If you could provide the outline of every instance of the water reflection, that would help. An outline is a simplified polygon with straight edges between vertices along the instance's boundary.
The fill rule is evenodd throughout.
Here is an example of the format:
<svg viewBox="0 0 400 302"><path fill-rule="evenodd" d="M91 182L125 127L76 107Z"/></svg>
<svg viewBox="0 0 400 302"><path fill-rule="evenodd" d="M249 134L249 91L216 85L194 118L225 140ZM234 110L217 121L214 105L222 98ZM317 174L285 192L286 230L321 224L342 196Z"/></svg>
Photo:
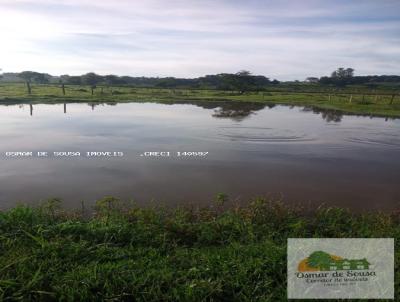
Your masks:
<svg viewBox="0 0 400 302"><path fill-rule="evenodd" d="M238 122L240 122L266 108L271 109L275 108L278 105L270 103L265 104L254 102L217 101L185 101L173 102L167 101L169 102L159 102L159 104L170 105L180 105L178 104L192 105L206 109L215 109L211 115L213 118L226 118ZM352 113L346 113L338 110L318 108L310 106L300 107L292 105L279 105L280 106L284 106L290 109L301 108L301 111L306 112L311 112L315 114L320 115L323 120L327 122L340 123L345 115L352 116L367 116L371 119L374 119L373 115L358 114ZM23 109L25 105L29 105L30 111L30 115L34 116L34 106L41 104L31 104L21 103L15 100L14 102L0 103L0 106L9 106L18 105L19 108ZM117 106L124 103L108 102L89 102L87 103L83 103L91 107L93 112L97 106ZM392 121L398 119L395 117L384 117L384 121ZM63 109L65 114L67 114L67 103L63 103ZM137 103L147 103L145 102L134 102ZM59 103L55 103L52 105L56 105ZM73 105L77 103L69 103Z"/></svg>
<svg viewBox="0 0 400 302"><path fill-rule="evenodd" d="M330 110L326 110L321 112L320 110L318 111L322 113L321 114L323 119L327 121L328 122L333 122L337 123L341 122L342 118L343 118L343 114L341 112Z"/></svg>
<svg viewBox="0 0 400 302"><path fill-rule="evenodd" d="M320 114L323 119L324 120L329 123L329 122L340 123L342 120L343 116L343 112L336 110L328 109L324 109L313 107L304 107L303 110L305 112L312 112L316 114Z"/></svg>
<svg viewBox="0 0 400 302"><path fill-rule="evenodd" d="M158 103L63 103L50 105L17 103L9 106L0 106L0 208L13 206L16 201L29 202L56 196L63 198L72 207L79 205L81 199L89 202L107 195L134 199L143 204L153 199L172 204L188 202L208 202L219 192L227 193L234 199L244 200L259 195L284 196L286 201L312 201L358 208L391 207L400 200L400 188L397 183L400 176L400 124L399 120L350 116L333 111L308 108L269 105L257 103L212 102ZM124 151L124 157L107 159L67 158L58 159L44 158L11 159L4 156L6 151ZM210 153L206 158L144 158L139 155L147 151L168 151L172 154L179 151L205 151Z"/></svg>
<svg viewBox="0 0 400 302"><path fill-rule="evenodd" d="M257 111L264 109L266 106L265 104L253 103L244 103L240 104L236 103L224 103L214 110L213 117L218 118L228 118L238 122L242 121L253 114Z"/></svg>
<svg viewBox="0 0 400 302"><path fill-rule="evenodd" d="M91 108L93 112L95 108L95 107L100 105L104 105L101 103L95 102L91 102L86 104L89 105Z"/></svg>

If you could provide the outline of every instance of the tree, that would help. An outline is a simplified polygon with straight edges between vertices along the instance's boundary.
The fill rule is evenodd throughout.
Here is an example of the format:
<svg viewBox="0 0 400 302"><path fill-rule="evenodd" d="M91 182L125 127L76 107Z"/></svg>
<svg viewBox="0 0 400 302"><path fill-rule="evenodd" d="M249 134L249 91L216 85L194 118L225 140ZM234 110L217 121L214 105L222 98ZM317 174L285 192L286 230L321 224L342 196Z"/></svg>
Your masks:
<svg viewBox="0 0 400 302"><path fill-rule="evenodd" d="M88 85L90 86L92 95L94 94L94 89L96 89L96 85L100 82L102 81L102 77L92 72L91 72L82 76L81 79L83 84Z"/></svg>
<svg viewBox="0 0 400 302"><path fill-rule="evenodd" d="M331 82L333 82L331 77L323 76L325 77L321 77L319 80L320 85L321 84L325 84L328 85L333 83Z"/></svg>
<svg viewBox="0 0 400 302"><path fill-rule="evenodd" d="M248 91L255 90L259 89L263 84L269 83L268 78L261 76L253 76L248 70L242 70L234 74L219 74L223 84L221 88L226 89L238 90L240 94L242 94Z"/></svg>
<svg viewBox="0 0 400 302"><path fill-rule="evenodd" d="M245 92L253 89L255 85L255 80L254 78L249 71L245 70L240 70L242 71L237 72L233 78L233 83L235 87L235 88L239 90L240 94L242 94Z"/></svg>
<svg viewBox="0 0 400 302"><path fill-rule="evenodd" d="M345 68L341 67L331 73L331 77L332 83L338 86L344 86L351 83L354 75L354 69L352 68Z"/></svg>
<svg viewBox="0 0 400 302"><path fill-rule="evenodd" d="M59 81L63 83L68 83L68 82L70 78L71 77L67 74L63 75L62 74L59 78Z"/></svg>
<svg viewBox="0 0 400 302"><path fill-rule="evenodd" d="M66 78L66 84L73 85L80 85L82 84L82 80L81 76L68 76L68 78Z"/></svg>
<svg viewBox="0 0 400 302"><path fill-rule="evenodd" d="M49 83L49 76L43 73L35 73L34 78L33 77L34 82L38 83L39 84L45 84Z"/></svg>
<svg viewBox="0 0 400 302"><path fill-rule="evenodd" d="M314 268L317 268L323 265L329 264L330 261L332 261L332 257L327 253L322 251L318 251L314 252L309 256L307 261L307 265Z"/></svg>
<svg viewBox="0 0 400 302"><path fill-rule="evenodd" d="M114 75L110 74L112 75L108 75L104 76L104 80L106 84L110 86L120 84L121 82L120 78L118 76Z"/></svg>
<svg viewBox="0 0 400 302"><path fill-rule="evenodd" d="M241 70L235 74L234 80L236 86L240 92L240 93L244 93L244 92L249 90L255 85L255 81L254 78L249 71L245 70Z"/></svg>
<svg viewBox="0 0 400 302"><path fill-rule="evenodd" d="M345 76L351 78L354 76L354 71L356 71L352 68L347 68L345 72Z"/></svg>
<svg viewBox="0 0 400 302"><path fill-rule="evenodd" d="M331 78L342 78L344 75L344 69L345 68L341 67L331 73Z"/></svg>
<svg viewBox="0 0 400 302"><path fill-rule="evenodd" d="M32 81L36 75L38 73L31 71L24 71L18 74L19 78L26 80L24 81L32 82Z"/></svg>
<svg viewBox="0 0 400 302"><path fill-rule="evenodd" d="M306 82L313 83L318 83L319 79L315 77L307 77L306 80Z"/></svg>
<svg viewBox="0 0 400 302"><path fill-rule="evenodd" d="M31 94L31 83L34 78L35 77L37 73L32 71L24 71L19 74L19 78L24 79L26 83L27 89L28 94Z"/></svg>
<svg viewBox="0 0 400 302"><path fill-rule="evenodd" d="M342 67L341 67L336 70L337 71L332 72L331 77L333 78L337 78L341 79L346 78L350 78L354 76L354 70L353 68L349 68L345 69Z"/></svg>

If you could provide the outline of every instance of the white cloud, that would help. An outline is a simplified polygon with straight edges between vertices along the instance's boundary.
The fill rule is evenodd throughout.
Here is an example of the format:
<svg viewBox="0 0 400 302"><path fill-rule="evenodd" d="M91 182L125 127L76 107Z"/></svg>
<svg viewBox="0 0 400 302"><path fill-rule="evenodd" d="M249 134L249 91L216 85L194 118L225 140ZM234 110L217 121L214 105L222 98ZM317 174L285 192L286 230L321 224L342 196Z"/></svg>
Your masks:
<svg viewBox="0 0 400 302"><path fill-rule="evenodd" d="M37 70L54 74L78 74L90 71L133 75L190 77L221 72L234 72L241 69L249 69L255 73L281 79L302 79L311 75L320 76L328 73L339 65L354 67L358 73L365 74L397 73L400 68L400 20L394 12L400 8L399 1L354 1L350 3L346 1L245 1L177 0L117 1L69 0L61 2L50 0L0 0L0 35L3 41L0 51L0 66L5 71Z"/></svg>

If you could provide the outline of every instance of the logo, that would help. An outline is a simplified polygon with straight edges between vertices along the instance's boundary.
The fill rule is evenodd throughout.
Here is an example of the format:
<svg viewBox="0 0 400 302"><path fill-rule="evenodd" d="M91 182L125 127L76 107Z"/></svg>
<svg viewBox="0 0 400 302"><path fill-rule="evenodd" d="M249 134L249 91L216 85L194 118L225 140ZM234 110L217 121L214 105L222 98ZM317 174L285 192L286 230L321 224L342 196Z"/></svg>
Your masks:
<svg viewBox="0 0 400 302"><path fill-rule="evenodd" d="M368 270L371 264L367 260L366 258L360 259L345 259L339 256L329 254L323 251L315 251L308 257L304 259L299 263L298 268L298 272L317 271L325 271L348 270Z"/></svg>
<svg viewBox="0 0 400 302"><path fill-rule="evenodd" d="M288 299L330 299L334 298L353 299L394 299L394 239L330 239L326 238L314 239L288 239Z"/></svg>

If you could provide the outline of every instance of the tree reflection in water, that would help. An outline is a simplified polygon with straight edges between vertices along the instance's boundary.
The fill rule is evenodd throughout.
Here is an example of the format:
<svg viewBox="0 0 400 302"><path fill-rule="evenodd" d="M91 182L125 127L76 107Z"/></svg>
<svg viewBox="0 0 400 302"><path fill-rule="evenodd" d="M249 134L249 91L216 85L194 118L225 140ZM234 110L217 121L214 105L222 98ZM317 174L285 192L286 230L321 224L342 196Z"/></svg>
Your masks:
<svg viewBox="0 0 400 302"><path fill-rule="evenodd" d="M343 116L343 112L335 110L325 109L318 108L312 107L304 107L302 111L309 112L311 111L316 114L321 114L322 118L327 122L331 122L340 123L342 120Z"/></svg>
<svg viewBox="0 0 400 302"><path fill-rule="evenodd" d="M256 112L265 108L267 104L253 103L245 103L226 103L222 104L215 109L212 116L216 118L229 118L235 121L242 121ZM275 105L270 105L267 107L271 108Z"/></svg>

